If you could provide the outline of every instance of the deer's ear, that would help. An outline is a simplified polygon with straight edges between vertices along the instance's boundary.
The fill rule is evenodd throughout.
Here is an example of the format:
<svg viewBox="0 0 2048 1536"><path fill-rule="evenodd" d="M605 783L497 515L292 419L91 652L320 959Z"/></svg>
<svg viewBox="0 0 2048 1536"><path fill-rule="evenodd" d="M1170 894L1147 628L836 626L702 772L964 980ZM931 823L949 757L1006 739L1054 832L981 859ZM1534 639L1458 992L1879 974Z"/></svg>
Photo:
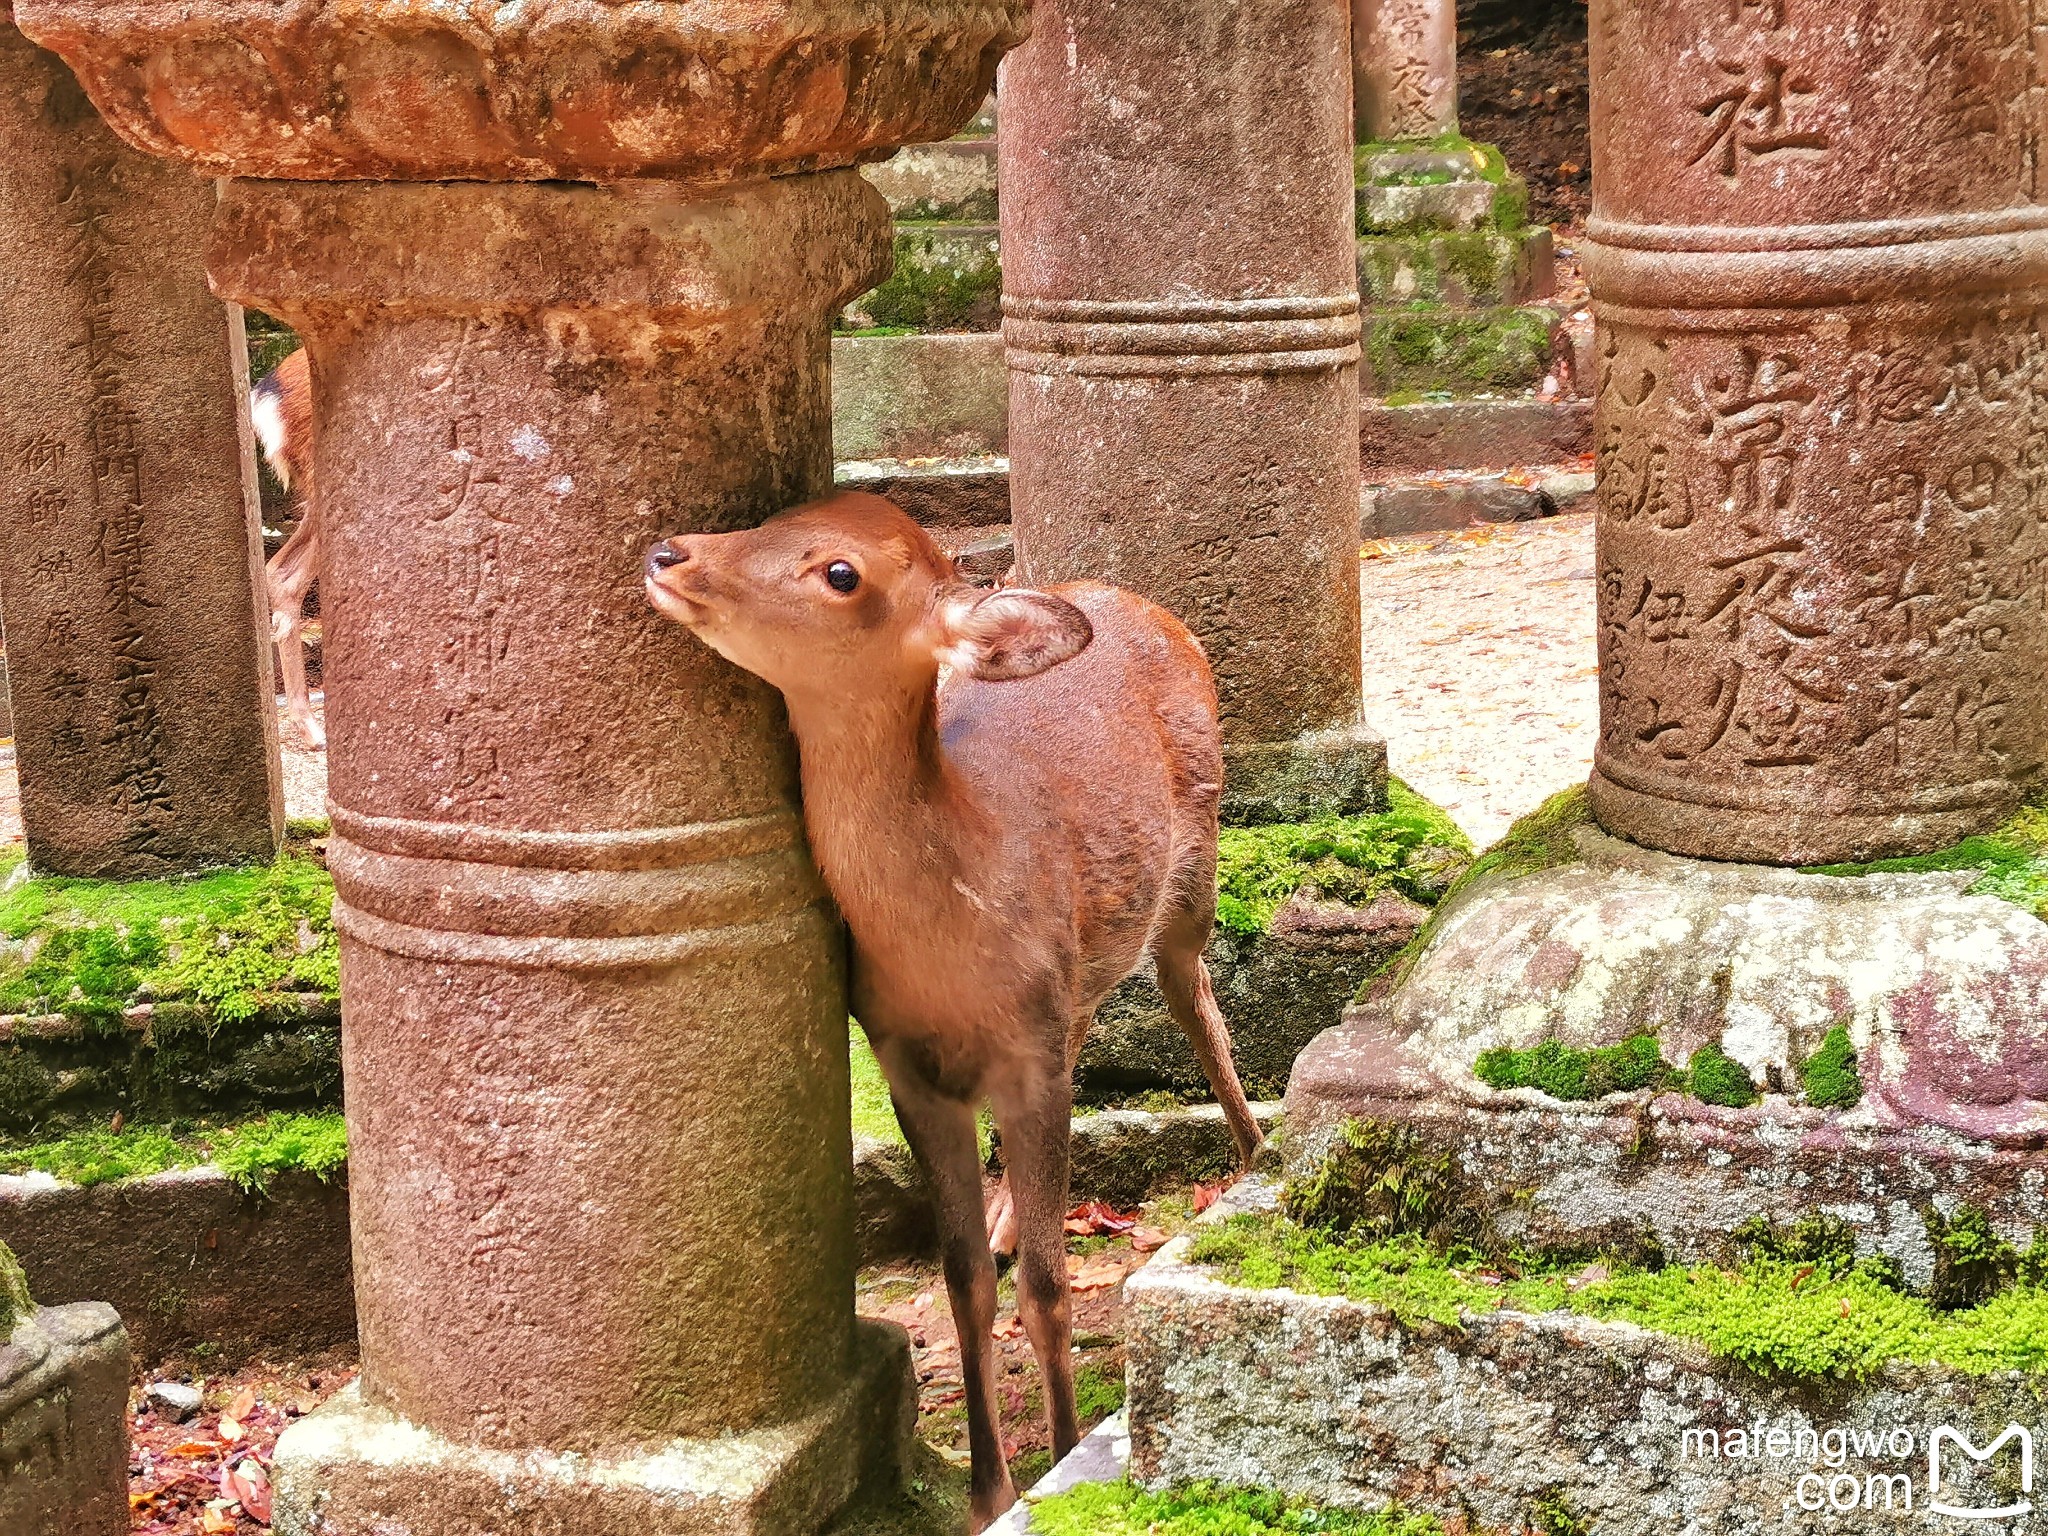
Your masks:
<svg viewBox="0 0 2048 1536"><path fill-rule="evenodd" d="M1087 616L1076 605L1056 596L1025 588L951 597L942 605L939 662L954 670L989 682L1034 677L1077 655L1090 644L1095 633Z"/></svg>

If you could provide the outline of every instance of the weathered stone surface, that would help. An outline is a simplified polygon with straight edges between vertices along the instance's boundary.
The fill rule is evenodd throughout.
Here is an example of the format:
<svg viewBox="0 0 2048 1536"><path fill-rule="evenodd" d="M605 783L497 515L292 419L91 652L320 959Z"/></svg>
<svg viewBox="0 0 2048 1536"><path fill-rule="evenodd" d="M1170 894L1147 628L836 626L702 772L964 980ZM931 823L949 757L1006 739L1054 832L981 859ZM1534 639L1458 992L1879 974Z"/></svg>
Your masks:
<svg viewBox="0 0 2048 1536"><path fill-rule="evenodd" d="M1010 363L1012 484L1020 573L1035 584L1087 576L1117 582L1163 603L1201 638L1217 675L1226 752L1226 820L1285 819L1284 804L1364 809L1382 795L1380 746L1360 728L1355 537L1358 312L1344 11L1280 3L1129 6L1098 0L1043 0L1034 37L1005 64L1001 153L1005 331Z"/></svg>
<svg viewBox="0 0 2048 1536"><path fill-rule="evenodd" d="M1408 230L1481 231L1493 227L1497 189L1490 182L1474 177L1420 183L1384 182L1372 178L1370 166L1359 189L1357 200L1360 230ZM1432 159L1455 163L1459 157L1389 156L1383 160Z"/></svg>
<svg viewBox="0 0 2048 1536"><path fill-rule="evenodd" d="M1368 1001L1302 1055L1289 1090L1289 1165L1309 1167L1346 1117L1411 1123L1456 1149L1478 1188L1499 1191L1504 1231L1543 1243L1648 1223L1674 1252L1720 1257L1735 1226L1757 1212L1789 1220L1817 1208L1843 1215L1867 1252L1882 1247L1922 1279L1932 1263L1921 1214L1932 1201L1978 1204L2023 1243L2048 1214L2041 1143L2048 1121L2037 1060L2048 1003L2048 924L1997 898L1958 894L1975 872L1842 878L1673 858L1585 830L1579 834L1584 862L1467 890L1444 915L1437 935L1396 987ZM1641 1092L1568 1105L1531 1088L1493 1090L1473 1072L1480 1051L1555 1041L1584 1050L1640 1034L1656 1036L1667 1064L1683 1066L1700 1046L1715 1042L1747 1071L1763 1097L1751 1108L1716 1107L1687 1096ZM1845 1028L1855 1049L1862 1101L1846 1109L1817 1109L1804 1101L1800 1070L1833 1028Z"/></svg>
<svg viewBox="0 0 2048 1536"><path fill-rule="evenodd" d="M994 331L1000 323L1001 270L998 227L984 223L900 223L895 231L893 271L882 285L849 303L842 319L852 328L907 327L920 332Z"/></svg>
<svg viewBox="0 0 2048 1536"><path fill-rule="evenodd" d="M214 1168L198 1168L83 1189L40 1174L0 1177L0 1242L14 1248L38 1297L49 1304L104 1299L125 1318L136 1357L147 1366L175 1349L204 1343L231 1360L262 1352L287 1354L317 1351L354 1339L356 1329L345 1180L326 1183L299 1172L275 1174L261 1197L245 1194Z"/></svg>
<svg viewBox="0 0 2048 1536"><path fill-rule="evenodd" d="M167 1002L134 1006L116 1023L58 1015L0 1016L0 1134L21 1135L103 1125L118 1114L143 1123L193 1118L218 1119L270 1109L330 1107L340 1103L341 1071L340 1009L334 998L314 994L294 997L248 1019L225 1021L201 1004Z"/></svg>
<svg viewBox="0 0 2048 1536"><path fill-rule="evenodd" d="M1430 138L1457 128L1456 6L1453 0L1351 0L1357 134L1360 141Z"/></svg>
<svg viewBox="0 0 2048 1536"><path fill-rule="evenodd" d="M1362 984L1408 943L1428 916L1426 908L1393 894L1362 908L1295 900L1277 916L1272 932L1250 936L1219 927L1205 955L1220 1006L1230 1024L1236 1065L1248 1092L1256 1097L1280 1094L1298 1053L1336 1021ZM1176 1091L1201 1090L1206 1081L1182 1033L1173 1022L1148 968L1122 983L1102 1005L1080 1057L1076 1080L1083 1092L1104 1095L1164 1088Z"/></svg>
<svg viewBox="0 0 2048 1536"><path fill-rule="evenodd" d="M1591 400L1495 400L1473 399L1391 406L1369 401L1360 419L1363 468L1367 481L1380 481L1398 473L1450 469L1507 469L1522 465L1559 463L1593 451Z"/></svg>
<svg viewBox="0 0 2048 1536"><path fill-rule="evenodd" d="M936 1252L937 1230L935 1213L915 1159L905 1144L858 1136L854 1143L854 1196L856 1204L856 1236L858 1263L865 1267L907 1257L922 1257Z"/></svg>
<svg viewBox="0 0 2048 1536"><path fill-rule="evenodd" d="M1844 5L1598 6L1593 12L1595 210L1582 251L1600 326L1602 732L1592 793L1602 823L1641 842L1696 856L1805 864L1927 850L1998 822L2041 763L2048 701L2030 682L2048 663L2041 437L2048 429L2042 314L2048 303L2048 214L2039 206L2030 22L2020 7L1911 0L1864 27Z"/></svg>
<svg viewBox="0 0 2048 1536"><path fill-rule="evenodd" d="M1497 477L1461 480L1429 479L1366 487L1361 496L1361 536L1369 539L1409 533L1453 529L1488 523L1510 523L1552 515L1558 509L1539 485L1515 483Z"/></svg>
<svg viewBox="0 0 2048 1536"><path fill-rule="evenodd" d="M1455 394L1516 393L1537 387L1551 367L1560 323L1556 311L1541 307L1496 307L1466 310L1427 306L1374 311L1365 330L1366 387L1381 396L1406 391L1449 391Z"/></svg>
<svg viewBox="0 0 2048 1536"><path fill-rule="evenodd" d="M132 152L108 131L59 59L30 45L0 12L0 304L10 361L0 380L0 525L0 601L10 618L10 674L24 830L35 867L57 874L133 879L273 855L284 823L267 632L258 615L260 545L239 314L208 294L200 256L215 192L206 182Z"/></svg>
<svg viewBox="0 0 2048 1536"><path fill-rule="evenodd" d="M595 1455L502 1449L447 1439L382 1407L353 1383L280 1438L273 1470L279 1536L326 1536L333 1531L405 1532L407 1536L475 1536L479 1531L574 1530L580 1536L775 1536L819 1529L850 1500L862 1480L893 1480L913 1428L915 1399L901 1388L911 1368L908 1337L896 1326L863 1320L855 1326L842 1383L798 1420L721 1437L656 1440Z"/></svg>
<svg viewBox="0 0 2048 1536"><path fill-rule="evenodd" d="M1405 1326L1381 1307L1340 1298L1231 1288L1184 1260L1192 1238L1183 1235L1128 1281L1130 1475L1148 1484L1206 1479L1274 1488L1321 1503L1362 1508L1401 1505L1484 1530L1576 1529L1635 1536L1684 1531L1824 1530L1843 1517L1850 1479L1864 1521L1925 1515L1931 1494L1964 1509L1997 1510L2013 1503L2015 1448L1983 1466L1947 1443L1938 1491L1929 1481L1931 1440L1944 1425L1988 1449L2011 1423L2041 1433L2040 1378L2020 1373L1970 1378L1939 1367L1891 1367L1867 1384L1799 1384L1712 1360L1700 1346L1632 1326L1565 1314L1470 1314L1461 1329ZM1722 1436L1737 1429L1759 1435L1755 1455L1721 1456ZM1832 1431L1874 1437L1882 1450L1833 1452ZM1260 1193L1240 1185L1224 1212L1255 1204ZM1972 1529L2011 1532L2020 1527L1996 1520ZM1840 1502L1823 1517L1831 1488Z"/></svg>
<svg viewBox="0 0 2048 1536"><path fill-rule="evenodd" d="M93 1303L38 1309L18 1323L0 1347L0 1530L27 1536L124 1536L130 1525L127 1492L128 1442L126 1419L129 1353L120 1318L110 1306Z"/></svg>
<svg viewBox="0 0 2048 1536"><path fill-rule="evenodd" d="M1228 1176L1237 1166L1236 1154L1220 1105L1206 1104L1159 1111L1111 1109L1080 1113L1074 1118L1071 1147L1071 1187L1075 1200L1102 1200L1121 1208L1133 1207L1167 1192ZM1251 1106L1263 1133L1270 1135L1280 1123L1281 1105L1268 1101Z"/></svg>
<svg viewBox="0 0 2048 1536"><path fill-rule="evenodd" d="M183 1423L195 1415L203 1405L203 1395L199 1388L183 1382L153 1381L144 1388L144 1400L148 1407L161 1418L173 1423Z"/></svg>
<svg viewBox="0 0 2048 1536"><path fill-rule="evenodd" d="M842 461L927 458L956 459L1004 455L1007 445L1007 377L999 333L834 338L832 349L833 439L835 458Z"/></svg>
<svg viewBox="0 0 2048 1536"><path fill-rule="evenodd" d="M963 543L998 537L1009 539L1011 512L1008 460L994 455L920 462L889 460L842 462L835 467L835 483L882 495L932 530L943 546L957 554Z"/></svg>
<svg viewBox="0 0 2048 1536"><path fill-rule="evenodd" d="M1084 1484L1118 1481L1124 1477L1130 1455L1130 1440L1126 1415L1121 1411L1102 1422L1033 1487L1023 1493L1018 1502L989 1528L986 1536L1029 1536L1033 1529L1032 1506L1040 1500L1068 1492Z"/></svg>
<svg viewBox="0 0 2048 1536"><path fill-rule="evenodd" d="M895 218L912 220L954 220L992 224L998 216L996 150L994 138L953 140L908 146L888 160L867 168L864 174L883 193Z"/></svg>
<svg viewBox="0 0 2048 1536"><path fill-rule="evenodd" d="M24 30L69 61L113 127L137 146L215 175L360 180L681 178L724 181L742 169L778 174L851 165L901 143L941 139L988 95L1001 54L1026 32L1024 0L926 0L904 8L804 7L787 0L618 10L553 3L493 13L489 19L399 11L370 0L325 0L287 14L257 0L218 0L173 14L151 6L25 0L16 7Z"/></svg>
<svg viewBox="0 0 2048 1536"><path fill-rule="evenodd" d="M1481 230L1460 233L1365 236L1358 240L1359 282L1367 302L1380 307L1420 302L1445 304L1457 308L1523 304L1547 298L1555 291L1556 257L1550 229L1538 225L1509 233Z"/></svg>
<svg viewBox="0 0 2048 1536"><path fill-rule="evenodd" d="M12 739L13 731L13 720L8 691L8 680L6 654L4 648L4 635L0 635L0 738Z"/></svg>

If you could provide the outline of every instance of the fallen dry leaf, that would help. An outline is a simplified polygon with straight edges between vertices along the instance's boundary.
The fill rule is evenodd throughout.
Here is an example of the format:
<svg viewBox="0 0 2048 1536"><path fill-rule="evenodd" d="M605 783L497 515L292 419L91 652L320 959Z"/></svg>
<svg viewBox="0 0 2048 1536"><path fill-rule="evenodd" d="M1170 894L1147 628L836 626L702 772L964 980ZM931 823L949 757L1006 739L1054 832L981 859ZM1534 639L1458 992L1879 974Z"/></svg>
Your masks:
<svg viewBox="0 0 2048 1536"><path fill-rule="evenodd" d="M244 1434L244 1427L232 1415L224 1413L219 1420L217 1432L223 1444L232 1445L240 1441Z"/></svg>
<svg viewBox="0 0 2048 1536"><path fill-rule="evenodd" d="M203 1536L232 1536L239 1524L238 1518L230 1512L231 1500L215 1500L205 1505L201 1513L200 1530Z"/></svg>
<svg viewBox="0 0 2048 1536"><path fill-rule="evenodd" d="M1115 1236L1128 1232L1138 1224L1136 1214L1125 1215L1106 1202L1097 1200L1082 1204L1067 1214L1063 1227L1067 1234L1080 1236L1099 1235Z"/></svg>
<svg viewBox="0 0 2048 1536"><path fill-rule="evenodd" d="M993 1337L1000 1340L1014 1339L1023 1335L1024 1327L1020 1318L1013 1314L1009 1317L999 1320L992 1329Z"/></svg>
<svg viewBox="0 0 2048 1536"><path fill-rule="evenodd" d="M1218 1184L1197 1184L1192 1195L1192 1208L1196 1214L1203 1213L1216 1203L1224 1191L1225 1185Z"/></svg>
<svg viewBox="0 0 2048 1536"><path fill-rule="evenodd" d="M1131 1235L1133 1249L1139 1253L1151 1253L1165 1246L1172 1239L1169 1234L1160 1229L1140 1226L1134 1229Z"/></svg>
<svg viewBox="0 0 2048 1536"><path fill-rule="evenodd" d="M245 1387L234 1399L226 1411L227 1415L238 1421L246 1423L250 1419L258 1405L258 1399L253 1388Z"/></svg>
<svg viewBox="0 0 2048 1536"><path fill-rule="evenodd" d="M222 1492L240 1505L245 1513L262 1524L270 1524L272 1508L271 1490L267 1474L262 1464L257 1458L250 1455L222 1473Z"/></svg>
<svg viewBox="0 0 2048 1536"><path fill-rule="evenodd" d="M1070 1257L1070 1286L1073 1291L1081 1293L1112 1289L1120 1286L1125 1276L1124 1268L1114 1261L1097 1259L1083 1264Z"/></svg>

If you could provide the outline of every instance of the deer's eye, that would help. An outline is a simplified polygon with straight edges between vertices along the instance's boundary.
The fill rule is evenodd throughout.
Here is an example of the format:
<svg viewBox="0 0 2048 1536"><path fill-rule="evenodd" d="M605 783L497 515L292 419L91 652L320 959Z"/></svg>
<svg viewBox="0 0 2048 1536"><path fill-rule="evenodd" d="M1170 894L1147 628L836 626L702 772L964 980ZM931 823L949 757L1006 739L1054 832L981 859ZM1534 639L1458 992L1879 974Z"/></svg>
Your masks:
<svg viewBox="0 0 2048 1536"><path fill-rule="evenodd" d="M827 584L835 591L842 594L851 594L859 587L861 579L859 572L849 563L844 561L834 561L827 566L824 573Z"/></svg>

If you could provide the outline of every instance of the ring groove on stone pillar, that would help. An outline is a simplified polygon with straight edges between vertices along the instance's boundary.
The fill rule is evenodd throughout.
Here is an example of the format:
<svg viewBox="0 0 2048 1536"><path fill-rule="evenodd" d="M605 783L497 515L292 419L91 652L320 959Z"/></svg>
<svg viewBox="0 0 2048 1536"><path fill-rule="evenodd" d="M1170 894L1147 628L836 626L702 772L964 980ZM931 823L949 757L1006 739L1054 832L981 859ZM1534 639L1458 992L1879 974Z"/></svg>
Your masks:
<svg viewBox="0 0 2048 1536"><path fill-rule="evenodd" d="M1902 0L1879 27L1856 26L1844 0L1768 0L1768 4L1594 6L1595 211L1582 249L1598 322L1599 602L1603 722L1590 795L1603 825L1640 843L1690 856L1812 865L1930 851L1994 824L2016 805L2048 741L2048 210L2043 210L2030 28L2017 6Z"/></svg>
<svg viewBox="0 0 2048 1536"><path fill-rule="evenodd" d="M1021 373L1172 377L1227 373L1316 372L1357 365L1360 360L1360 307L1355 297L1330 298L1105 302L1004 299L1007 366Z"/></svg>

